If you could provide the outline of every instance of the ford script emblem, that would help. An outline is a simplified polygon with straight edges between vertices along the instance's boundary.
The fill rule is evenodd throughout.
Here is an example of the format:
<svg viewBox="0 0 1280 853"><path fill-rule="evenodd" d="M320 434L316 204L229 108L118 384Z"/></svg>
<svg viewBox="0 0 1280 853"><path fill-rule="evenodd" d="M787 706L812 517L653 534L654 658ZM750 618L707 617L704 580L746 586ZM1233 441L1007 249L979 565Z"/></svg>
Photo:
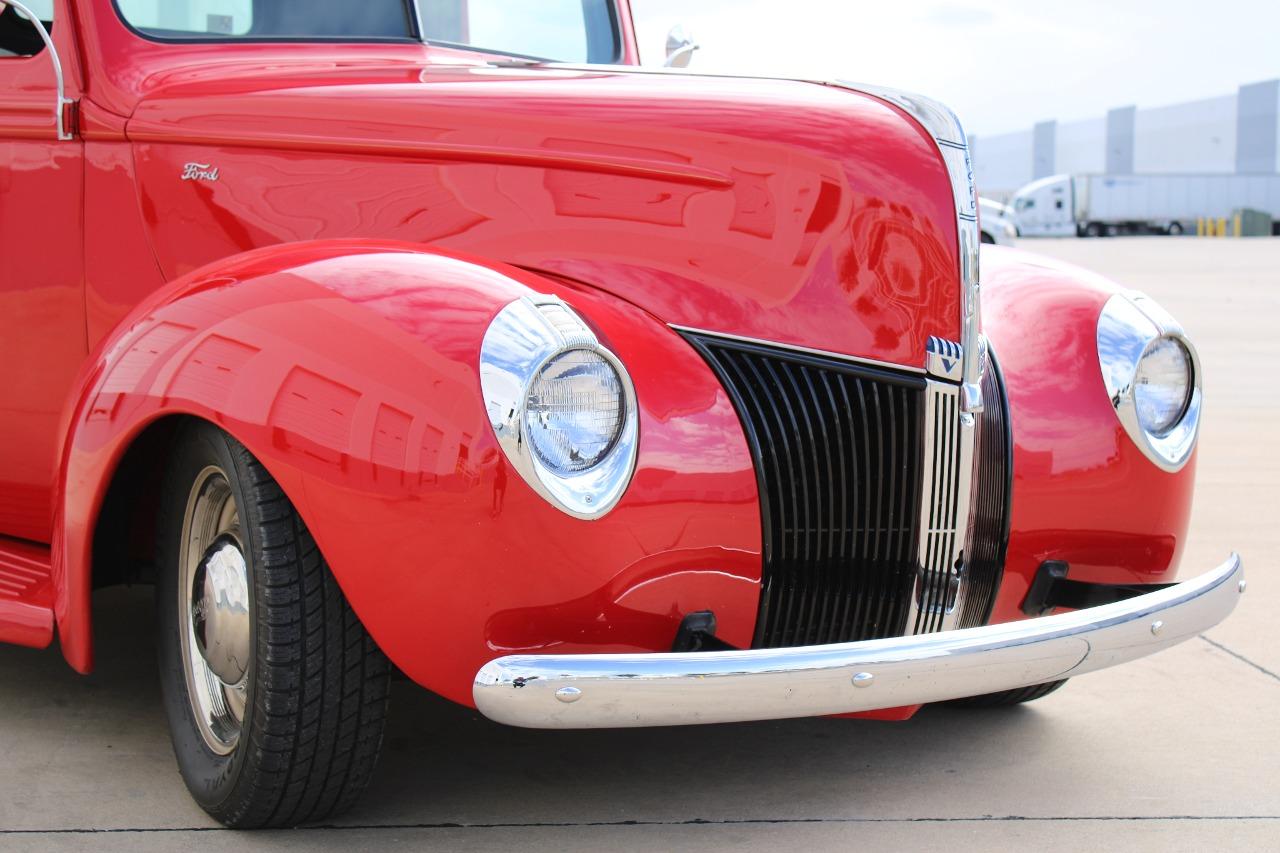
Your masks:
<svg viewBox="0 0 1280 853"><path fill-rule="evenodd" d="M215 182L219 180L219 169L209 164L191 162L186 164L183 172L181 176L181 180L186 181L202 181Z"/></svg>

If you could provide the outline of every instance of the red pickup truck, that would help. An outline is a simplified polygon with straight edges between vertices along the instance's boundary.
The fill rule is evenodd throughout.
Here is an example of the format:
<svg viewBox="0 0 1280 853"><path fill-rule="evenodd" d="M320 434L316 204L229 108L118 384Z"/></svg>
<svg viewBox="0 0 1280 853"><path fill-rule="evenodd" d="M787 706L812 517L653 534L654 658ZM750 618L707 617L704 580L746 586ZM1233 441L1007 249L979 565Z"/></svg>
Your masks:
<svg viewBox="0 0 1280 853"><path fill-rule="evenodd" d="M534 727L648 726L844 714L904 719L924 703L1010 704L1040 697L1071 677L1161 650L1224 619L1245 587L1239 558L1173 585L1187 526L1203 391L1196 350L1176 321L1148 298L1071 267L979 243L978 211L965 135L950 110L924 97L837 81L760 79L641 69L627 0L174 0L10 0L0 23L0 640L44 648L55 638L76 671L92 669L92 589L116 583L154 583L160 676L177 762L194 798L228 826L290 825L321 818L352 803L369 780L379 750L392 671L502 723Z"/></svg>

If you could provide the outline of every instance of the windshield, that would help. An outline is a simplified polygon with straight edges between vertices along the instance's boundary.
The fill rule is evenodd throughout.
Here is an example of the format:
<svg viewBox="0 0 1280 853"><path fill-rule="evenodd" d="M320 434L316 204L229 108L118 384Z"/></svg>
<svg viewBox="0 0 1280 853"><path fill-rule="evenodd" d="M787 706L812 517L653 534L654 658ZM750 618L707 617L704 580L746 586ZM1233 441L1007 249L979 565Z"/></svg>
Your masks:
<svg viewBox="0 0 1280 853"><path fill-rule="evenodd" d="M420 0L426 39L430 42L565 62L613 63L618 59L619 47L611 0Z"/></svg>
<svg viewBox="0 0 1280 853"><path fill-rule="evenodd" d="M163 40L278 40L333 39L355 40L417 39L412 0L116 0L118 10L125 22L145 36Z"/></svg>
<svg viewBox="0 0 1280 853"><path fill-rule="evenodd" d="M158 40L198 41L413 40L419 39L419 19L427 42L533 58L569 62L609 63L618 61L620 44L612 0L416 0L290 0L114 0L123 20L141 35Z"/></svg>

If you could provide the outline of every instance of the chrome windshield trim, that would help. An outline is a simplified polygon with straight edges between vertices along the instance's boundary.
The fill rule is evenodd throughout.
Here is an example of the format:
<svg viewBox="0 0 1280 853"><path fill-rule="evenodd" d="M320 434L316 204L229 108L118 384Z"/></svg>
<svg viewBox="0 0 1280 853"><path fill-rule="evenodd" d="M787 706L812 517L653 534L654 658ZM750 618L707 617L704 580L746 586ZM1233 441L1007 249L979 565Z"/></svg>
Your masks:
<svg viewBox="0 0 1280 853"><path fill-rule="evenodd" d="M1243 566L1234 553L1222 565L1191 580L1121 602L1039 618L932 634L825 646L719 652L579 655L512 655L489 662L477 673L472 692L478 710L497 722L532 728L609 728L714 723L801 717L877 710L997 692L1075 676L1143 657L1195 636L1226 618L1244 591Z"/></svg>
<svg viewBox="0 0 1280 853"><path fill-rule="evenodd" d="M414 11L414 16L419 39L423 45L430 45L426 35L426 20L420 0L410 0Z"/></svg>
<svg viewBox="0 0 1280 853"><path fill-rule="evenodd" d="M769 340L707 330L694 327L675 324L669 324L669 328L680 332L757 345L826 358L847 363L921 375L926 373L925 369L921 368L839 353Z"/></svg>

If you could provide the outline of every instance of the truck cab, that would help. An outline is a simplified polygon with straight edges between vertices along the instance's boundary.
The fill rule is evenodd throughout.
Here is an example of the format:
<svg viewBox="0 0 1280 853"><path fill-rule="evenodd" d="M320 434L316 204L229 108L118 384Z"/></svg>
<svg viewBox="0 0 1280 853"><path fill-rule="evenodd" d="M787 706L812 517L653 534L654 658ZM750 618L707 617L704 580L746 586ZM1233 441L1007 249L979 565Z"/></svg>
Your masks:
<svg viewBox="0 0 1280 853"><path fill-rule="evenodd" d="M1189 518L1203 390L1196 350L1181 326L1149 299L1093 276L982 243L968 138L953 112L925 96L840 81L728 77L639 69L628 0L165 0L2 0L0 71L0 641L56 649L78 673L94 668L93 590L121 582L153 585L161 699L182 780L201 807L229 827L296 826L350 807L371 779L385 728L391 673L505 724L544 728L654 726L855 714L905 720L928 702L1015 704L1047 695L1072 677L1149 654L1217 624L1245 588L1239 558L1173 586ZM1029 196L1023 209L1071 219L1069 184ZM673 38L671 64L686 61L693 47Z"/></svg>
<svg viewBox="0 0 1280 853"><path fill-rule="evenodd" d="M1036 180L1019 189L1013 198L1012 204L1019 233L1025 236L1077 236L1077 225L1075 215L1075 184L1071 175L1055 175Z"/></svg>

